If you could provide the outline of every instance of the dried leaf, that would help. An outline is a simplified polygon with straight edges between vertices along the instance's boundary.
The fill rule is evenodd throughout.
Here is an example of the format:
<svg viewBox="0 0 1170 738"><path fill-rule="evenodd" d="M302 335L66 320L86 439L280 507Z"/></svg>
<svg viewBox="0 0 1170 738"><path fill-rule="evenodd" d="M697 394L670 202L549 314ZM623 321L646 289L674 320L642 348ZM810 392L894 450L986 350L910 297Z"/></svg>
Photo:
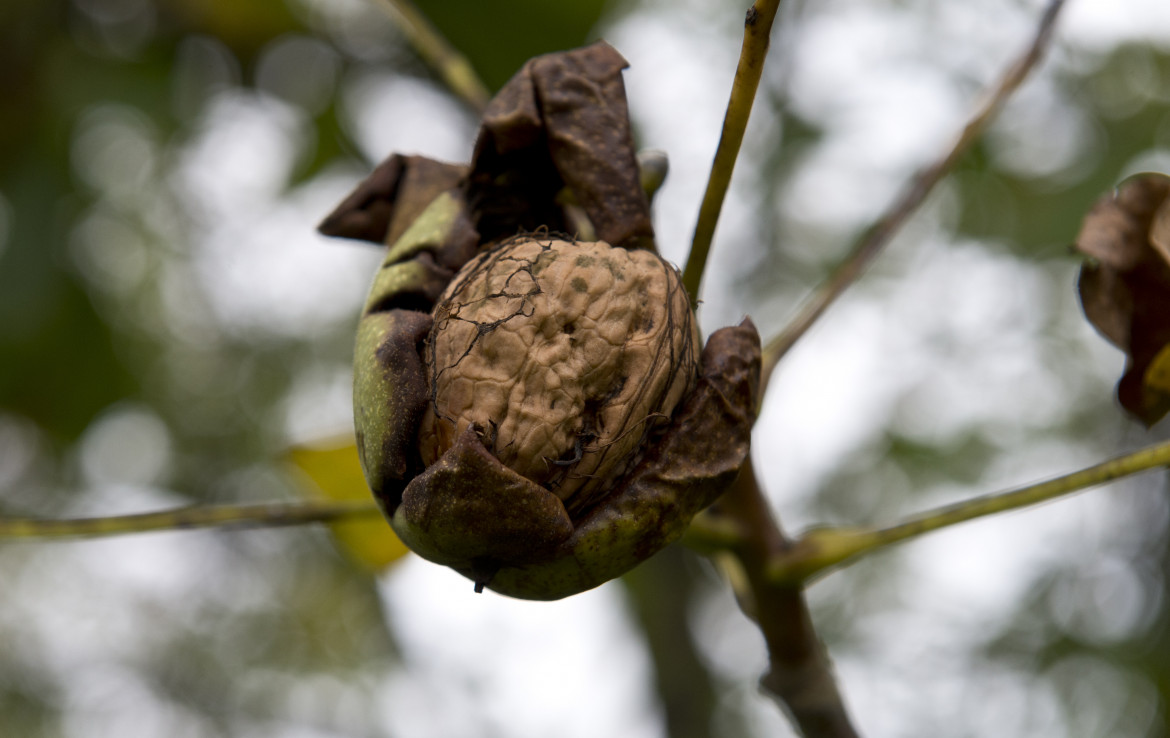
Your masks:
<svg viewBox="0 0 1170 738"><path fill-rule="evenodd" d="M466 172L466 167L437 161L424 157L393 154L382 162L317 228L323 235L369 241L380 244L393 244L422 211L441 193L458 186Z"/></svg>
<svg viewBox="0 0 1170 738"><path fill-rule="evenodd" d="M438 195L462 187L467 216L483 244L542 229L557 232L579 232L580 220L565 211L583 210L594 238L625 248L654 248L648 196L640 185L640 173L634 149L622 74L628 62L608 44L600 42L585 48L538 57L528 62L492 100L485 112L470 169L417 156L391 155L318 226L322 234L393 245Z"/></svg>
<svg viewBox="0 0 1170 738"><path fill-rule="evenodd" d="M1079 284L1082 305L1088 319L1110 341L1127 353L1127 368L1118 385L1118 398L1125 409L1149 426L1170 412L1170 356L1166 353L1170 343L1170 177L1160 174L1143 174L1123 182L1114 195L1101 198L1086 217L1077 240L1077 248L1089 258L1082 267Z"/></svg>
<svg viewBox="0 0 1170 738"><path fill-rule="evenodd" d="M600 42L581 49L538 57L528 62L489 104L478 139L468 184L468 199L477 216L476 226L486 241L509 237L521 230L531 231L543 227L560 232L568 229L557 195L566 186L591 220L597 238L624 248L653 247L653 234L648 201L641 187L621 73L628 63L608 44Z"/></svg>

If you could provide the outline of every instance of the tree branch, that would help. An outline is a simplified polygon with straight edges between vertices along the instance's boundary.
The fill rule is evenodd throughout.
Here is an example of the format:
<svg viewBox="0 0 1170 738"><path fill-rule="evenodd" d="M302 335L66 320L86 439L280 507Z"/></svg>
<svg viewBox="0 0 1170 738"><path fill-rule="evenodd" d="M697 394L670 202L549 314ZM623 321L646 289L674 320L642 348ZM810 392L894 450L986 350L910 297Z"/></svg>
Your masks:
<svg viewBox="0 0 1170 738"><path fill-rule="evenodd" d="M802 582L782 581L771 576L770 565L788 552L792 545L779 528L759 487L750 459L732 487L716 505L713 514L735 522L742 533L730 548L744 576L732 578L744 582L737 593L741 606L758 624L766 640L771 668L761 681L806 738L853 738L857 735L850 721L836 683L827 654L814 629L804 596Z"/></svg>
<svg viewBox="0 0 1170 738"><path fill-rule="evenodd" d="M934 162L919 171L881 217L861 235L849 255L803 305L783 331L764 347L761 380L761 398L777 363L820 317L858 278L922 203L937 184L979 138L1039 61L1050 40L1057 17L1064 4L1064 0L1051 0L1040 20L1029 46L1002 76L998 84L987 92L983 100L948 150Z"/></svg>
<svg viewBox="0 0 1170 738"><path fill-rule="evenodd" d="M433 69L449 88L478 114L482 114L491 96L486 86L480 79L467 58L451 45L425 16L408 0L377 0L389 13L422 59Z"/></svg>
<svg viewBox="0 0 1170 738"><path fill-rule="evenodd" d="M1031 506L1151 469L1170 466L1170 442L1165 442L1047 481L980 497L928 511L891 526L880 528L824 527L808 530L790 547L777 553L768 564L768 579L778 585L796 586L893 544L913 539L930 532L986 516Z"/></svg>
<svg viewBox="0 0 1170 738"><path fill-rule="evenodd" d="M771 29L781 0L756 0L746 15L744 39L720 137L696 225L691 248L683 274L683 283L693 302L697 303L700 285L716 227L729 185L762 73L769 44Z"/></svg>
<svg viewBox="0 0 1170 738"><path fill-rule="evenodd" d="M700 586L688 557L694 555L676 546L669 546L624 575L622 579L633 614L639 621L653 665L658 695L669 738L712 738L716 729L712 719L718 702L715 681L696 646L690 626L691 604Z"/></svg>
<svg viewBox="0 0 1170 738"><path fill-rule="evenodd" d="M47 539L108 536L157 531L217 527L275 527L334 521L343 518L382 516L379 508L371 501L314 501L214 506L195 506L155 512L117 516L73 519L36 519L0 517L0 539Z"/></svg>

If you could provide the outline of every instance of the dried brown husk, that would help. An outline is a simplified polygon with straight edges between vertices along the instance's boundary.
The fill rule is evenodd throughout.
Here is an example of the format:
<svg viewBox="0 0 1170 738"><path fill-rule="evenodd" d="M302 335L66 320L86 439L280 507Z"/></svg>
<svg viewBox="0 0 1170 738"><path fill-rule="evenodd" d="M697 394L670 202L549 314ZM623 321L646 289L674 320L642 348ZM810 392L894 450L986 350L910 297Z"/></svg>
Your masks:
<svg viewBox="0 0 1170 738"><path fill-rule="evenodd" d="M1153 425L1170 411L1170 178L1162 174L1142 174L1124 181L1114 194L1100 198L1086 217L1075 246L1089 258L1081 268L1079 291L1085 315L1105 337L1127 353L1127 367L1117 386L1118 400L1127 411L1147 425Z"/></svg>
<svg viewBox="0 0 1170 738"><path fill-rule="evenodd" d="M355 351L355 422L363 468L372 491L401 538L416 551L502 593L532 599L556 599L593 587L625 572L683 533L693 515L725 490L746 458L758 392L759 338L751 322L714 332L703 351L697 378L693 359L677 361L687 387L674 411L647 412L650 430L637 429L638 449L580 504L567 507L556 494L505 466L491 450L492 427L465 425L438 458L424 460L418 444L418 430L432 400L425 351L444 291L467 262L521 232L569 231L582 224L599 238L624 249L654 249L648 198L640 185L621 73L626 61L605 43L533 60L490 102L469 167L398 155L390 157L320 225L323 233L388 245L363 311Z"/></svg>

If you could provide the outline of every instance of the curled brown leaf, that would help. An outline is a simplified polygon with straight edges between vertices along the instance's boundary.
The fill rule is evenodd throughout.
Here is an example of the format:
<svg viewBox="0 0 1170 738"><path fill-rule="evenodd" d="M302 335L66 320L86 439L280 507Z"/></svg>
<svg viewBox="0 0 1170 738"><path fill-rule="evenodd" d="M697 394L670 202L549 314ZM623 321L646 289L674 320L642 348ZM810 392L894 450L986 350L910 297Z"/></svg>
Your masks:
<svg viewBox="0 0 1170 738"><path fill-rule="evenodd" d="M538 57L528 62L489 104L477 142L468 183L468 198L478 217L476 225L486 241L507 238L522 230L531 231L543 226L555 231L569 231L558 198L566 187L591 220L598 239L623 248L653 247L653 236L648 199L641 188L621 70L628 64L618 52L603 41L584 48Z"/></svg>
<svg viewBox="0 0 1170 738"><path fill-rule="evenodd" d="M1117 388L1120 404L1149 427L1170 412L1170 178L1162 174L1142 174L1124 181L1112 195L1101 198L1086 216L1075 246L1089 258L1082 267L1078 289L1087 319L1111 342L1127 353L1127 366Z"/></svg>
<svg viewBox="0 0 1170 738"><path fill-rule="evenodd" d="M405 230L438 195L458 185L466 174L467 166L445 163L424 157L393 154L385 160L340 204L321 223L318 228L323 235L369 241L374 243L390 245L396 242Z"/></svg>

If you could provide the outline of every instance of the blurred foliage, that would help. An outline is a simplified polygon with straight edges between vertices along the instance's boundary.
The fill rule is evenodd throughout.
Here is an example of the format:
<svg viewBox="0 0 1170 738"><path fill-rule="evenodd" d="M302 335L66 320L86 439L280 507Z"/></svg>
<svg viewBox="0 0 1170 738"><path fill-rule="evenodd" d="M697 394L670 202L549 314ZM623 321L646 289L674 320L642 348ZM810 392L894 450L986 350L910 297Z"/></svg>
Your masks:
<svg viewBox="0 0 1170 738"><path fill-rule="evenodd" d="M610 0L579 0L551 3L539 0L423 0L416 4L435 24L452 45L466 55L490 89L497 90L530 58L537 55L576 47L596 38L594 30L607 6L616 4Z"/></svg>
<svg viewBox="0 0 1170 738"><path fill-rule="evenodd" d="M346 379L360 284L349 315L323 301L296 322L225 311L214 291L264 293L278 278L240 282L235 251L217 257L215 279L204 274L211 243L239 239L309 205L323 213L367 168L346 94L362 78L429 79L382 12L371 4L310 0L7 0L0 4L0 514L74 515L112 513L182 504L287 498L301 493L278 458ZM156 534L136 541L0 545L0 735L384 735L377 709L386 675L402 668L395 628L367 571L336 554L326 533L312 530ZM990 664L1058 697L1063 717L1045 735L1155 736L1170 733L1170 558L1164 488L1109 498L1117 537L1086 542L1085 556L1045 570L1005 617L976 633L975 674ZM1149 152L1170 147L1170 51L1134 44L1064 72L1058 86L1083 135L1077 155L1050 170L1021 168L994 138L966 159L948 183L957 206L949 237L1019 261L1020 268L1049 265L1050 303L1061 303L1075 259L1068 248L1089 205ZM1109 398L1069 369L1084 356L1059 319L1047 319L1041 366L1069 397L1058 427L1022 421L1017 429L976 417L943 434L924 433L908 421L920 401L911 388L893 401L885 430L862 439L811 495L781 511L827 522L885 520L920 503L938 485L981 482L1003 453L1042 447L1054 437L1105 456L1123 433ZM658 666L663 723L704 734L737 673L704 650L703 617L718 598L688 553L674 550L632 578L629 602ZM829 135L821 121L789 111L781 90L765 96L781 132L757 152L756 243L805 246L763 251L719 267L744 295L789 304L826 270L841 234L790 222L774 206L811 151ZM429 0L419 4L496 88L528 57L594 39L599 21L642 4L595 1L505 3ZM903 615L909 550L868 561L817 586L818 623L835 654L871 658L870 624ZM257 107L288 123L286 167L250 190L235 181L193 186L198 177L227 176L222 157L209 173L191 165L213 143L216 125L245 124ZM243 201L251 221L212 234L227 207L214 193ZM765 730L738 712L722 735L760 735ZM904 262L896 257L861 289L879 289ZM255 148L274 146L284 130L274 125L252 140ZM314 298L324 283L303 284L282 299Z"/></svg>
<svg viewBox="0 0 1170 738"><path fill-rule="evenodd" d="M318 494L338 498L366 495L353 451L296 448L292 475L279 457L289 441L336 427L288 429L298 387L330 393L331 377L347 374L360 284L350 314L291 331L238 324L218 310L200 261L218 207L182 170L211 133L209 118L226 100L273 107L288 119L307 121L311 131L295 139L294 164L269 198L256 199L254 223L283 198L344 168L350 181L331 188L338 195L360 172L352 113L341 104L339 85L366 75L430 77L377 6L273 0L240 3L227 0L13 0L0 5L0 514L102 514L110 501L121 510ZM392 628L370 575L405 553L384 522L336 525L340 544L354 563L335 555L319 530L203 534L102 545L0 546L0 643L24 645L0 650L0 735L269 735L318 729L322 735L382 735L373 707L382 677L399 660ZM432 3L437 21L461 41L497 86L529 56L590 41L602 2L532 3L521 17L489 3ZM161 566L171 543L183 549L171 600L124 583L118 572L144 556ZM64 620L99 619L76 653L54 656L53 611ZM89 638L115 645L120 622L136 622L145 615L135 644L114 661L87 661ZM78 587L67 572L104 549L90 584ZM118 603L114 611L91 604L102 589ZM104 696L95 704L85 692L98 683ZM300 414L315 413L310 390ZM353 247L315 242L315 248L345 250Z"/></svg>
<svg viewBox="0 0 1170 738"><path fill-rule="evenodd" d="M1078 547L1079 555L1040 572L1002 620L971 636L978 643L967 686L974 694L995 669L1023 679L1036 695L1056 696L1062 712L1046 716L1037 704L1025 708L979 703L998 719L994 733L963 725L963 716L922 707L914 735L975 735L1158 736L1170 733L1170 533L1165 480L1154 478L1109 495L1104 525L1116 526L1114 537L1098 534ZM1165 169L1170 141L1170 49L1127 43L1057 76L1057 93L1069 107L1047 119L1048 125L1066 125L1080 133L1074 157L1038 163L1027 151L1015 161L1002 125L961 162L947 181L957 208L947 240L975 239L991 253L1005 253L1022 265L1047 265L1047 327L1039 353L1053 381L1074 376L1084 354L1063 326L1085 319L1067 299L1076 292L1072 267L1081 263L1072 246L1084 216L1096 200L1134 172ZM1068 408L1059 427L1032 427L1023 416L1015 429L973 418L940 434L907 433L907 415L919 412L913 386L890 409L888 427L861 442L821 482L799 517L829 523L890 523L896 510L919 510L937 502L925 496L940 489L976 487L1005 452L1020 456L1052 439L1052 434L1107 454L1118 447L1167 437L1170 428L1163 422L1146 437L1123 425L1116 399L1103 393L1068 392ZM878 656L865 624L885 612L897 617L913 585L909 580L913 546L865 560L812 592L819 633L842 654L872 659ZM780 293L788 303L827 273L837 253L815 248L766 252L738 272L762 302ZM780 95L768 100L784 123L781 136L762 153L770 177L764 180L765 203L781 196L808 155L827 135L816 120L800 118ZM765 242L829 244L840 239L840 232L819 233L778 213L762 222ZM894 254L877 267L872 296L895 296L905 269L914 265ZM984 529L988 546L995 547L995 532ZM1115 379L1125 363L1118 357Z"/></svg>

